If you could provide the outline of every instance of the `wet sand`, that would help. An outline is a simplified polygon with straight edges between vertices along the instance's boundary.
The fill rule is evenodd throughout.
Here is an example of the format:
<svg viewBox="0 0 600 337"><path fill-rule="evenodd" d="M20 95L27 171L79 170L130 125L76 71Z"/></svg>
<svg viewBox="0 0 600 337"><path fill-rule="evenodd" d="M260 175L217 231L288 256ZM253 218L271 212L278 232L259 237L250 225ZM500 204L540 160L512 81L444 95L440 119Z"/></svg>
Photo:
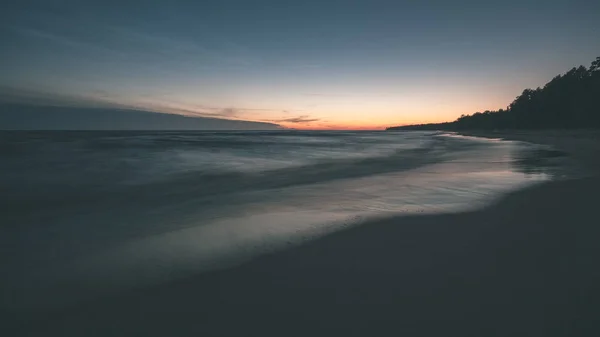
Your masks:
<svg viewBox="0 0 600 337"><path fill-rule="evenodd" d="M12 320L19 327L3 335L66 336L380 336L587 336L600 335L600 244L600 217L598 213L600 178L596 175L600 153L597 138L574 140L568 134L561 137L546 135L546 141L522 134L506 138L546 143L568 152L589 168L590 176L582 179L550 182L510 194L495 204L479 211L456 214L409 216L377 221L342 231L289 250L262 257L235 268L203 274L171 283L93 301L57 312L45 312L26 317L22 315Z"/></svg>
<svg viewBox="0 0 600 337"><path fill-rule="evenodd" d="M461 132L461 134L478 137L497 138L508 140L524 141L532 143L548 145L558 150L566 152L571 157L587 168L591 174L596 174L600 172L600 130L564 130L530 131L519 130L509 131L477 131Z"/></svg>

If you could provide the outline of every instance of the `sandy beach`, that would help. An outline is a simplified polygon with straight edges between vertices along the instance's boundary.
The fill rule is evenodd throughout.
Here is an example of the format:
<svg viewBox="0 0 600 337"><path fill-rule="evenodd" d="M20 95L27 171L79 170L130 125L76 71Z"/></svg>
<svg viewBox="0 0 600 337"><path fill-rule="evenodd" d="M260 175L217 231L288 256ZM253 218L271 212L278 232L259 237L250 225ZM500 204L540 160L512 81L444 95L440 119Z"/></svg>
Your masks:
<svg viewBox="0 0 600 337"><path fill-rule="evenodd" d="M600 257L598 201L600 162L600 141L597 132L579 134L575 132L533 132L484 134L473 132L468 135L496 137L545 144L566 152L588 169L589 175L580 179L555 181L534 186L508 195L489 207L473 212L454 214L407 216L376 221L335 233L292 249L258 258L235 268L207 273L170 283L89 302L56 312L44 312L29 316L12 317L12 330L4 336L379 336L592 336L600 334L600 270L597 264Z"/></svg>

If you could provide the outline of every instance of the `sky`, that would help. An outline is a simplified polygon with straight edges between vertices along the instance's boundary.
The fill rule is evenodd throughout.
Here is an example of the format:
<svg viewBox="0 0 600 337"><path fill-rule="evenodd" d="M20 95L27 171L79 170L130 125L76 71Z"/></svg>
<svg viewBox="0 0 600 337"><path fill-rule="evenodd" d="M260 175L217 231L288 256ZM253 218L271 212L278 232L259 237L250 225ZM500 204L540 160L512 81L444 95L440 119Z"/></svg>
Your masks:
<svg viewBox="0 0 600 337"><path fill-rule="evenodd" d="M600 53L600 1L554 0L457 1L443 0L406 1L246 0L242 1L174 0L135 1L94 1L22 0L3 5L0 15L0 91L25 92L27 97L52 97L56 100L84 105L104 104L188 115L269 122L300 129L376 129L394 125L448 121L464 114L506 107L524 88L541 86L556 75L581 64L588 66Z"/></svg>

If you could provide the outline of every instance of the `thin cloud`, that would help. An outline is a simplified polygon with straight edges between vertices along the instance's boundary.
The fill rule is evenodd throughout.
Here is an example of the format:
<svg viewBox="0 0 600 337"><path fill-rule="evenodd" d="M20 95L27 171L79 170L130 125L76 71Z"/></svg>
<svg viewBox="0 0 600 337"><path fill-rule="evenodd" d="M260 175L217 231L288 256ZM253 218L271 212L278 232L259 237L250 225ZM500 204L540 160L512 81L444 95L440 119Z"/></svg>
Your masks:
<svg viewBox="0 0 600 337"><path fill-rule="evenodd" d="M176 113L191 116L196 116L213 118L234 119L241 119L245 120L252 119L252 112L262 111L263 112L278 112L281 110L269 109L246 108L226 107L228 108L217 107L213 107L195 104L184 104L173 102L151 102L147 101L145 102L139 102L138 106L146 108L152 108L158 111Z"/></svg>
<svg viewBox="0 0 600 337"><path fill-rule="evenodd" d="M307 115L303 115L301 116L300 116L289 118L275 120L271 120L274 122L281 123L307 123L319 121L321 120L317 118L311 118Z"/></svg>
<svg viewBox="0 0 600 337"><path fill-rule="evenodd" d="M200 106L200 109L214 111L209 113L221 116L236 116L244 113L250 111L264 111L269 112L278 111L280 110L270 109L245 108L242 108L228 107L229 108L212 107Z"/></svg>
<svg viewBox="0 0 600 337"><path fill-rule="evenodd" d="M238 115L239 111L237 109L231 108L224 108L226 109L222 109L219 113L223 116L233 117L237 115Z"/></svg>
<svg viewBox="0 0 600 337"><path fill-rule="evenodd" d="M204 69L211 69L216 65L223 67L244 68L257 65L257 61L253 56L240 47L235 49L222 41L211 47L206 46L195 39L187 39L179 37L172 37L159 34L150 34L124 27L105 27L104 31L105 37L109 37L108 42L99 43L54 31L42 30L29 26L11 26L12 30L23 36L46 41L71 48L91 52L102 55L106 55L129 61L136 59L145 60L134 65L138 67L151 68L154 72L175 73L156 66L147 64L150 57L157 62L156 58L164 59L176 59L179 64L184 63L193 68Z"/></svg>
<svg viewBox="0 0 600 337"><path fill-rule="evenodd" d="M196 114L200 114L204 116L211 117L234 118L238 117L241 111L239 109L233 108L217 108L201 107L200 109L205 111L195 111ZM190 111L192 110L187 110Z"/></svg>
<svg viewBox="0 0 600 337"><path fill-rule="evenodd" d="M158 34L150 34L125 27L121 26L117 27L109 27L108 29L114 32L119 38L135 43L142 43L147 45L164 55L171 55L175 54L180 55L184 54L189 58L199 58L193 61L201 60L213 64L217 64L242 67L255 65L256 61L246 49L239 45L223 40L212 43L213 47L208 47L205 43L201 43L196 39L185 38Z"/></svg>
<svg viewBox="0 0 600 337"><path fill-rule="evenodd" d="M30 37L50 41L57 44L61 44L70 47L74 48L85 49L121 57L125 56L127 55L123 53L114 49L104 47L96 44L78 40L61 34L52 33L32 28L20 27L13 27L14 30L20 34Z"/></svg>
<svg viewBox="0 0 600 337"><path fill-rule="evenodd" d="M341 98L350 97L388 97L394 95L393 93L374 93L352 94L334 94L312 93L305 93L302 95L306 96L319 97L343 97Z"/></svg>

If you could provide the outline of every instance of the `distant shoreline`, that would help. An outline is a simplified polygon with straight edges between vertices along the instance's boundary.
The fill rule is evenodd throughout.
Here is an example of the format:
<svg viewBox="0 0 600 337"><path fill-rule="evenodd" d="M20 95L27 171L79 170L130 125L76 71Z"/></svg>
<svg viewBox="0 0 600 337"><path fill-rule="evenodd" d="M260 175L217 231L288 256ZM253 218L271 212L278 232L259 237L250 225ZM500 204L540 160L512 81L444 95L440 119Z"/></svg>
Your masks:
<svg viewBox="0 0 600 337"><path fill-rule="evenodd" d="M476 112L470 115L462 115L454 121L447 122L387 127L387 130L441 130L458 131L478 129L485 130L548 130L557 129L572 130L584 128L593 128L600 129L600 114L597 113L600 107L597 98L597 94L600 90L600 57L597 57L588 68L583 66L575 67L564 73L556 76L546 84L535 89L526 89L504 108L494 111Z"/></svg>

